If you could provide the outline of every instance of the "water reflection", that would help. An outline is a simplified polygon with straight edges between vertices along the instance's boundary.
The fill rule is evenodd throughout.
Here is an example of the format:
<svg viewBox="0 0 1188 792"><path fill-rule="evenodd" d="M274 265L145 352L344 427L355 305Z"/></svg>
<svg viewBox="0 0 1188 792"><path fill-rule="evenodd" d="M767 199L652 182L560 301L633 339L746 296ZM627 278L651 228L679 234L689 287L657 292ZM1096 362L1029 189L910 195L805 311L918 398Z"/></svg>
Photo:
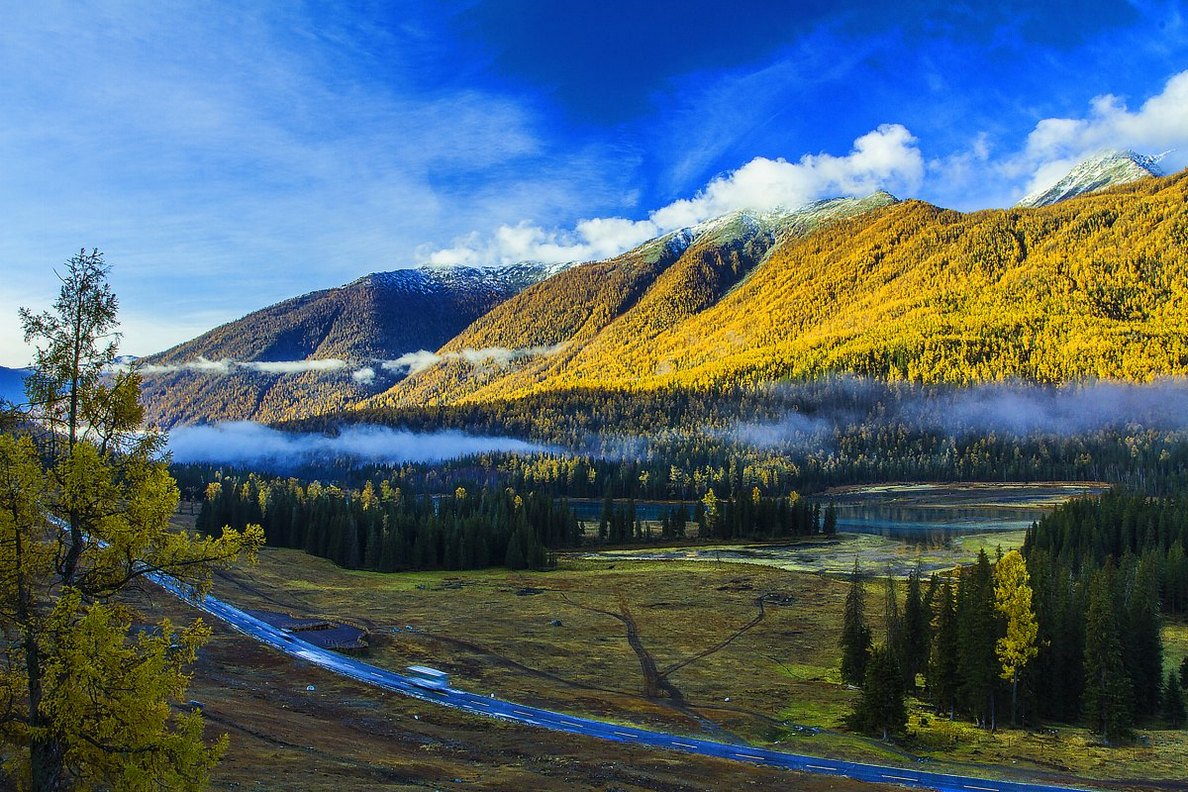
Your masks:
<svg viewBox="0 0 1188 792"><path fill-rule="evenodd" d="M908 543L934 547L945 546L954 538L975 533L1024 530L1060 503L1074 497L1101 493L1108 487L1100 484L1064 483L1037 484L920 484L886 485L838 489L819 499L823 504L832 502L838 515L838 531L879 535Z"/></svg>

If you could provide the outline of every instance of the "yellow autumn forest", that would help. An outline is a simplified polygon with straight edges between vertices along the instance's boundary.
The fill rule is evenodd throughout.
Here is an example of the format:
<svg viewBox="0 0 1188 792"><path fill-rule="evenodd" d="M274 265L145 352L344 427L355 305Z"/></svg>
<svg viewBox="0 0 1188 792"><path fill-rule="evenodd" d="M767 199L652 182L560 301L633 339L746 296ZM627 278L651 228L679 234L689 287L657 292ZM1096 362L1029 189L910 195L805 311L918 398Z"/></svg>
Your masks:
<svg viewBox="0 0 1188 792"><path fill-rule="evenodd" d="M364 404L371 406L474 402L576 388L636 390L755 382L843 373L927 383L969 383L1011 379L1048 383L1100 378L1138 380L1188 372L1188 172L1034 209L988 210L964 214L918 201L904 201L828 222L803 234L722 233L689 246L673 261L639 252L570 269L502 303L443 347L443 351L471 348L563 345L560 352L504 366L478 367L449 359L413 376Z"/></svg>

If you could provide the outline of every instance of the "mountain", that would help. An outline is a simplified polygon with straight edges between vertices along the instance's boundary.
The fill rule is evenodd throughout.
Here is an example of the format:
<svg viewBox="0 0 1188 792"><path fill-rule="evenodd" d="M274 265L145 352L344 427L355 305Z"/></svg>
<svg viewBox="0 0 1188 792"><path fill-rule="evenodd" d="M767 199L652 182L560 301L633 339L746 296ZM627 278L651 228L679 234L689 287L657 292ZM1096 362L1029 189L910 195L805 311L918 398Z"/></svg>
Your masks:
<svg viewBox="0 0 1188 792"><path fill-rule="evenodd" d="M476 402L582 389L623 390L694 389L843 373L935 383L966 383L1015 379L1054 383L1093 378L1144 380L1160 375L1188 375L1188 171L1030 210L989 210L964 214L918 201L872 201L877 205L804 228L807 233L777 233L774 221L742 212L694 232L684 249L653 245L611 260L577 266L528 289L489 312L442 348L455 353L361 405L363 409ZM528 344L554 352L482 366L468 363L461 350L496 346L511 349Z"/></svg>
<svg viewBox="0 0 1188 792"><path fill-rule="evenodd" d="M1159 177L1164 175L1158 165L1159 158L1138 154L1129 150L1107 150L1085 160L1075 166L1072 170L1053 186L1033 192L1022 199L1016 206L1029 208L1050 205L1069 198L1128 183L1144 178Z"/></svg>
<svg viewBox="0 0 1188 792"><path fill-rule="evenodd" d="M429 267L373 273L342 286L295 297L254 312L158 354L142 358L149 365L174 365L197 360L274 361L339 358L348 360L389 359L414 350L437 347L490 308L554 271L546 265L522 264L501 268Z"/></svg>
<svg viewBox="0 0 1188 792"><path fill-rule="evenodd" d="M519 266L500 270L424 269L369 276L346 286L284 301L144 361L150 416L163 423L241 418L276 421L346 411L490 402L563 392L691 391L842 373L932 383L968 383L1012 379L1054 383L1096 378L1136 380L1188 373L1188 180L1188 173L1145 179L1033 208L962 213L877 193L866 198L824 201L796 210L736 212L663 236L613 258L565 267ZM1127 166L1116 157L1085 162L1064 185L1069 192L1101 182L1102 173Z"/></svg>
<svg viewBox="0 0 1188 792"><path fill-rule="evenodd" d="M20 403L25 400L24 391L24 380L30 373L28 369L16 369L0 366L0 401L12 403Z"/></svg>
<svg viewBox="0 0 1188 792"><path fill-rule="evenodd" d="M527 286L555 272L559 267L537 264L520 264L498 268L428 267L373 273L341 287L313 292L258 310L163 352L140 359L145 378L144 398L148 420L167 426L180 422L244 419L273 420L342 407L391 385L404 371L385 369L381 363L418 350L436 349L483 314Z"/></svg>
<svg viewBox="0 0 1188 792"><path fill-rule="evenodd" d="M500 397L537 388L579 387L594 382L633 382L639 377L631 362L647 357L647 348L714 304L747 278L777 244L809 234L815 229L891 205L897 200L883 191L862 199L832 199L798 209L762 213L740 211L661 237L617 257L572 267L527 289L483 316L440 349L437 363L367 404L374 405L439 403ZM476 356L474 350L535 351L539 353L492 359Z"/></svg>

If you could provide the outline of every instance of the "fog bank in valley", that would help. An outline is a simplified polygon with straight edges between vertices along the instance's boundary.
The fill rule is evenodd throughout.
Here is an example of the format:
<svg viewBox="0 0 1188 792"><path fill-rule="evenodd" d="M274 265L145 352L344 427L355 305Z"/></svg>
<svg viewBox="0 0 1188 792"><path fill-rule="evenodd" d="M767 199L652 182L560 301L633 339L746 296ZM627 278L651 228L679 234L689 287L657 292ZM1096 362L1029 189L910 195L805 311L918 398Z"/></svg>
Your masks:
<svg viewBox="0 0 1188 792"><path fill-rule="evenodd" d="M1188 379L1166 378L1147 383L1092 382L1059 386L995 383L966 387L944 386L922 386L899 383L884 384L872 380L840 378L827 384L778 386L773 395L795 406L774 420L739 423L728 433L735 441L755 447L813 449L832 448L836 434L864 427L901 426L911 431L937 433L953 437L994 434L1021 438L1051 436L1070 437L1108 430L1188 431Z"/></svg>
<svg viewBox="0 0 1188 792"><path fill-rule="evenodd" d="M285 432L252 422L241 421L207 425L178 427L170 433L168 443L174 462L291 467L322 461L349 459L360 464L399 464L409 462L433 462L491 452L531 453L546 450L541 446L510 437L476 436L453 430L419 433L379 426L348 426L334 436L315 433L297 433Z"/></svg>

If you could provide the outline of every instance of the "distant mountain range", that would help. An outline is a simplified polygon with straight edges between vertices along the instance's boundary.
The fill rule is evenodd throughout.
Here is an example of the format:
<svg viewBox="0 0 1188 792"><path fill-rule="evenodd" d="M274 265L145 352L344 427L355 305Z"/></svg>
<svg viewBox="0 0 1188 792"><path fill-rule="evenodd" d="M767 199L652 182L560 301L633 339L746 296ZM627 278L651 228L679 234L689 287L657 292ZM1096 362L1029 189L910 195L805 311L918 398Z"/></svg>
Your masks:
<svg viewBox="0 0 1188 792"><path fill-rule="evenodd" d="M20 403L24 401L24 380L30 372L26 369L16 369L0 366L0 400L12 403Z"/></svg>
<svg viewBox="0 0 1188 792"><path fill-rule="evenodd" d="M565 266L522 265L493 269L428 267L369 275L342 287L304 295L258 311L143 361L150 418L164 424L231 419L281 420L350 409L480 401L581 387L660 388L753 382L842 371L880 377L967 382L1013 377L1049 381L1094 377L1142 378L1187 371L1188 225L1184 176L1135 180L1156 170L1153 159L1113 151L1083 163L1052 188L1024 200L1034 207L964 214L878 192L864 199L835 199L788 211L738 212L657 238L612 259Z"/></svg>
<svg viewBox="0 0 1188 792"><path fill-rule="evenodd" d="M554 274L559 268L534 263L495 268L425 267L370 274L341 287L310 293L262 309L158 354L140 359L146 375L144 393L148 420L165 425L214 420L291 417L340 408L385 388L405 373L402 367L385 369L381 363L410 352L436 349L482 315L526 286Z"/></svg>

